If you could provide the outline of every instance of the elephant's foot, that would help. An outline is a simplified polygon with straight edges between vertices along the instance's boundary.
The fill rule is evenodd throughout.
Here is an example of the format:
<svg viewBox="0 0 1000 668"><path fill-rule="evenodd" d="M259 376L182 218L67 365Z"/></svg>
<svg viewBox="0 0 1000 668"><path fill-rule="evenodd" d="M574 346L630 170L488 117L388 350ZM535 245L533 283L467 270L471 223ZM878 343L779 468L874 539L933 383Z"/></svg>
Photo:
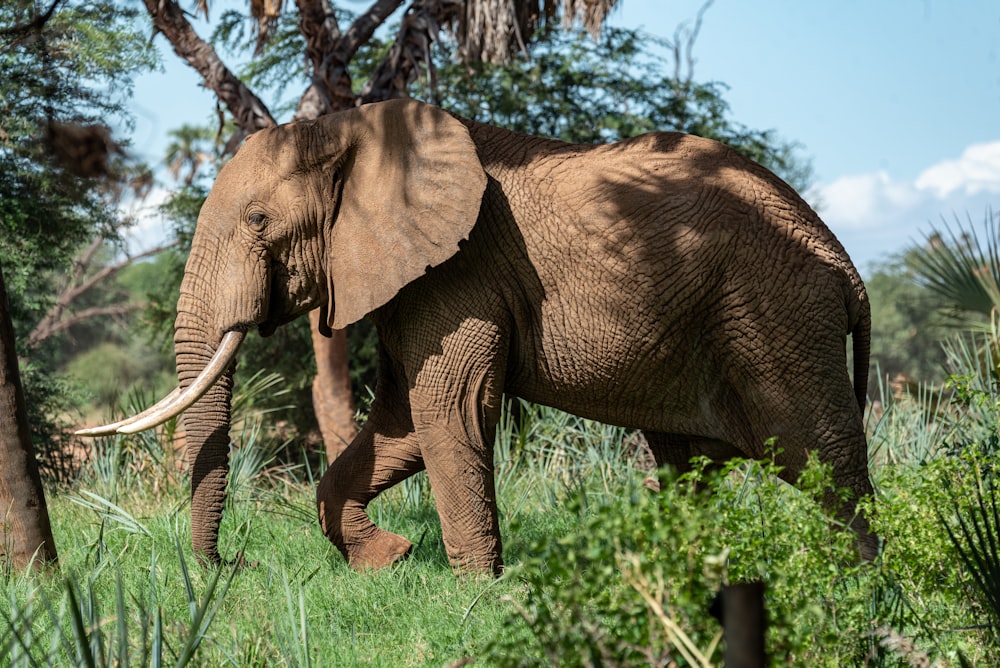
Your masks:
<svg viewBox="0 0 1000 668"><path fill-rule="evenodd" d="M444 541L450 564L454 573L460 576L500 576L503 572L504 567L499 532L477 536L478 540L470 540L466 534L455 536L455 530L444 531Z"/></svg>
<svg viewBox="0 0 1000 668"><path fill-rule="evenodd" d="M877 560L879 553L879 541L878 536L871 531L867 521L859 515L855 518L851 525L856 533L856 542L861 560L869 563Z"/></svg>
<svg viewBox="0 0 1000 668"><path fill-rule="evenodd" d="M379 529L376 534L370 539L361 544L341 549L350 567L358 572L383 568L391 565L407 557L412 549L412 543L405 538L396 534Z"/></svg>
<svg viewBox="0 0 1000 668"><path fill-rule="evenodd" d="M503 574L504 566L502 559L498 556L476 559L461 559L449 558L453 572L460 577L470 577L474 578L485 577L498 577Z"/></svg>
<svg viewBox="0 0 1000 668"><path fill-rule="evenodd" d="M855 543L861 562L872 562L877 560L880 550L880 541L878 535L872 531L867 519L855 505L844 501L832 492L826 495L824 502L828 508L832 508L836 517L847 527L855 533Z"/></svg>

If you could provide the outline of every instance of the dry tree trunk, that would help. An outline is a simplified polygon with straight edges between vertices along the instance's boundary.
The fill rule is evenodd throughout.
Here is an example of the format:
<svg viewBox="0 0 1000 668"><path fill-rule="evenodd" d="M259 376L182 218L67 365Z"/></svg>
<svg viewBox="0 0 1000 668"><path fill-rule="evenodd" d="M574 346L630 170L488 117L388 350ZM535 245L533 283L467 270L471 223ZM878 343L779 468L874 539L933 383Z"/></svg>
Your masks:
<svg viewBox="0 0 1000 668"><path fill-rule="evenodd" d="M3 276L0 268L0 564L7 561L20 570L30 564L40 565L57 562L57 555L38 467L32 442L16 353L14 334Z"/></svg>
<svg viewBox="0 0 1000 668"><path fill-rule="evenodd" d="M312 385L312 395L315 412L325 446L328 463L332 462L350 443L357 434L357 425L354 419L355 411L349 372L349 350L346 330L334 330L331 338L324 337L318 333L319 310L314 310L310 314L312 340L317 367L317 374Z"/></svg>

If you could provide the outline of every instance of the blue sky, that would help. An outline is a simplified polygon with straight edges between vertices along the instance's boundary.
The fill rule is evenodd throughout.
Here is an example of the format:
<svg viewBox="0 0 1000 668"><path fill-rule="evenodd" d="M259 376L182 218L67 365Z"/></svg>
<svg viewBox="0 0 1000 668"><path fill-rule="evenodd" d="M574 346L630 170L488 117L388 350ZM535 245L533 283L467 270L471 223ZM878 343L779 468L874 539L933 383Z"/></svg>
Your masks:
<svg viewBox="0 0 1000 668"><path fill-rule="evenodd" d="M810 197L860 267L919 241L932 224L957 217L982 222L989 205L1000 211L1000 2L980 0L716 0L707 10L694 51L696 80L725 82L734 119L752 128L776 130L784 139L798 142L815 167L817 185ZM166 60L165 72L144 77L137 83L135 149L153 161L162 155L166 132L184 122L202 123L214 116L214 96L197 88L198 78L176 58L162 38L155 40ZM610 22L671 39L679 23L693 20L703 3L699 0L621 0ZM205 34L204 21L196 27Z"/></svg>
<svg viewBox="0 0 1000 668"><path fill-rule="evenodd" d="M1000 213L1000 2L977 0L716 0L707 10L694 51L696 79L723 81L731 87L727 96L735 119L756 129L774 128L783 138L799 142L815 166L820 213L860 266L921 240L931 224L940 225L942 218L982 221L990 204ZM670 38L679 22L696 15L702 3L677 0L622 0L611 22Z"/></svg>

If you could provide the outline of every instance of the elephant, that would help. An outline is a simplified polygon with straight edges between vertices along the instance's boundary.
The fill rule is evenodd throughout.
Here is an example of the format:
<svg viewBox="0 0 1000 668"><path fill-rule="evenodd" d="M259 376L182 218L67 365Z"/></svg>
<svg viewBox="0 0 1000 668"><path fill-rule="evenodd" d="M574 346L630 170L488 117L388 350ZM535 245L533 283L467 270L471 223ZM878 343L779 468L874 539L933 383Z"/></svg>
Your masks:
<svg viewBox="0 0 1000 668"><path fill-rule="evenodd" d="M686 468L693 456L761 458L773 454L765 442L777 438L777 460L787 481L795 482L811 451L831 467L834 483L849 494L826 498L830 511L855 532L861 558L875 559L879 542L855 504L871 493L864 422L870 344L870 306L862 279L839 241L803 199L776 175L721 143L681 133L657 132L606 145L577 145L531 136L468 120L426 103L406 99L383 102L256 132L221 170L200 212L180 291L174 332L179 389L142 414L86 433L134 433L182 413L192 476L192 545L202 562L219 562L218 535L226 489L234 354L251 327L266 337L282 325L318 307L321 334L370 318L379 336L377 383L369 418L360 433L330 465L317 487L317 507L322 530L355 570L383 567L404 558L413 547L408 539L376 527L365 510L376 495L424 469L430 478L448 559L455 569L499 574L503 567L493 463L494 434L505 394L643 432L657 464ZM853 342L853 366L848 363L847 338Z"/></svg>

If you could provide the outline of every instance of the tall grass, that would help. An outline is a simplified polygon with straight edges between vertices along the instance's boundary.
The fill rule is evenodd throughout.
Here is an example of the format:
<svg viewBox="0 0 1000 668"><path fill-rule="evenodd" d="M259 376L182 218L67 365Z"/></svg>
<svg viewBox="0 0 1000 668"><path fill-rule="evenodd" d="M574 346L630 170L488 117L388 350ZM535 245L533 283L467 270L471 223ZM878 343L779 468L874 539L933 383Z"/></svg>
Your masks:
<svg viewBox="0 0 1000 668"><path fill-rule="evenodd" d="M108 598L98 585L104 568L99 568L78 579L71 576L63 577L55 594L43 587L35 588L24 603L12 600L11 611L0 617L5 626L0 636L0 657L5 665L16 666L60 665L98 666L160 666L168 663L180 667L190 664L205 639L233 577L231 572L219 587L222 570L216 570L205 585L203 593L197 595L187 568L184 550L178 545L177 553L190 615L188 622L179 632L165 629L163 609L159 600L155 551L149 565L150 577L138 595L127 587L121 568L115 565L109 567L114 573L110 614L104 613Z"/></svg>

